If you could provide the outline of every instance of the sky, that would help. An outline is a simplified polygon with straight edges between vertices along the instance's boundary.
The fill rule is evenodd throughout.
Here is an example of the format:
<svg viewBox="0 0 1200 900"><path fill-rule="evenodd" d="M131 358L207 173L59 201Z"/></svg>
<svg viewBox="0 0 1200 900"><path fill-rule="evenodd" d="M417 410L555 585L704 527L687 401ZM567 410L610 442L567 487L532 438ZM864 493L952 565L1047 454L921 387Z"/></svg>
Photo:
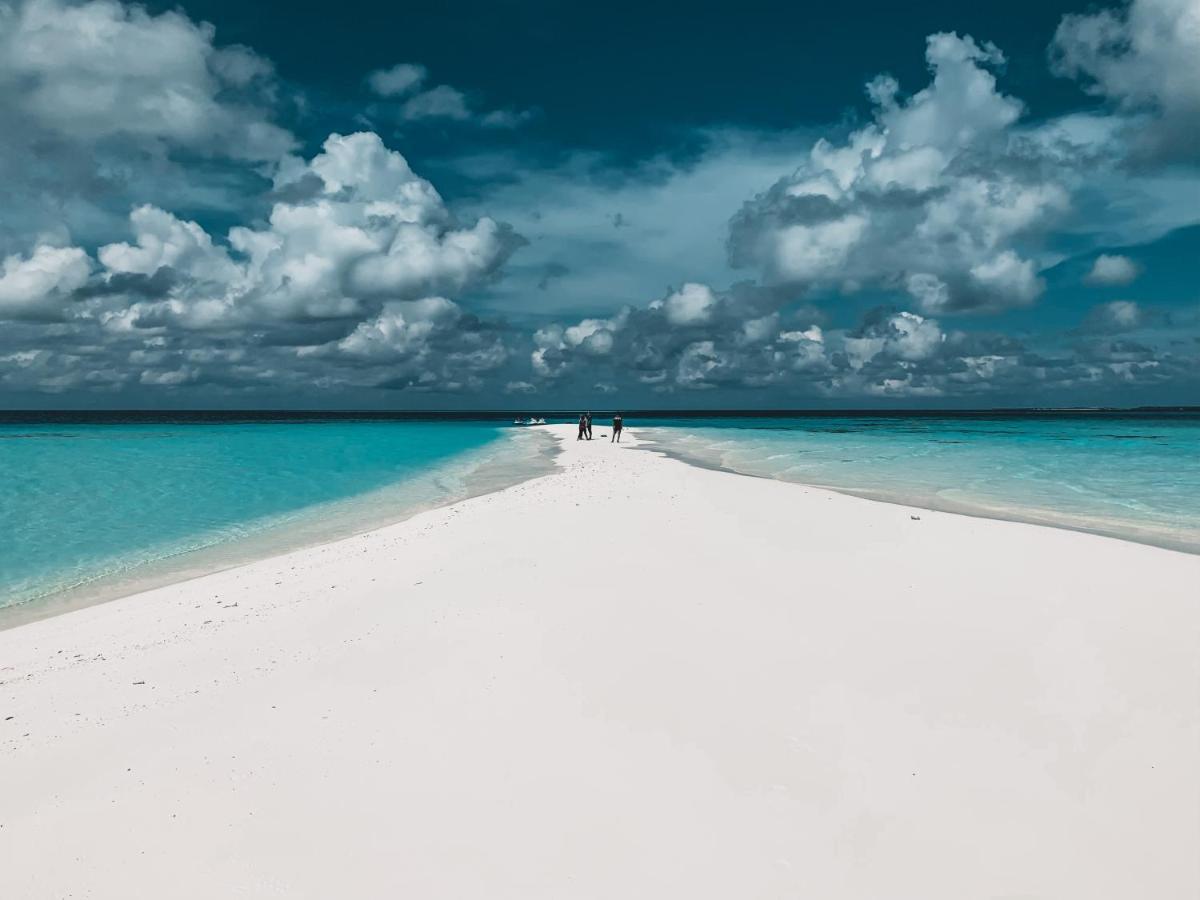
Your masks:
<svg viewBox="0 0 1200 900"><path fill-rule="evenodd" d="M1200 1L791 4L758 2L568 4L523 0L446 4L280 3L0 0L0 408L830 408L1178 405L1200 400Z"/></svg>

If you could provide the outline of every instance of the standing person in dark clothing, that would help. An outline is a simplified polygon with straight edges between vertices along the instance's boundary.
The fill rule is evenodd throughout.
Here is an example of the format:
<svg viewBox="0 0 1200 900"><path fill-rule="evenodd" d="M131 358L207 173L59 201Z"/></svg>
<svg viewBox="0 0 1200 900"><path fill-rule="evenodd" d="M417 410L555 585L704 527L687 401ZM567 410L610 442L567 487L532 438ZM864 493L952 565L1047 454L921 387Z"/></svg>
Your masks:
<svg viewBox="0 0 1200 900"><path fill-rule="evenodd" d="M586 422L586 439L590 441L592 438L592 415L590 411L588 411L585 416Z"/></svg>
<svg viewBox="0 0 1200 900"><path fill-rule="evenodd" d="M623 428L623 416L619 412L614 415L612 427L613 431L613 434L611 442L619 442Z"/></svg>
<svg viewBox="0 0 1200 900"><path fill-rule="evenodd" d="M587 418L585 414L581 414L579 418L577 440L583 440L587 434Z"/></svg>

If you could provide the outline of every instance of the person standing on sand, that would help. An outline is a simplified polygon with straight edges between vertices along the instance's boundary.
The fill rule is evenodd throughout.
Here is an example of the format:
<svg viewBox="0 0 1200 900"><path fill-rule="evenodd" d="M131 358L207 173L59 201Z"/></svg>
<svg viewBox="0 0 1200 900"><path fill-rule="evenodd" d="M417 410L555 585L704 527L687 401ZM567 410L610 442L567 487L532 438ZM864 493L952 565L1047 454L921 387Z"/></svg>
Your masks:
<svg viewBox="0 0 1200 900"><path fill-rule="evenodd" d="M581 414L579 418L577 440L583 440L587 433L587 429L586 414Z"/></svg>
<svg viewBox="0 0 1200 900"><path fill-rule="evenodd" d="M590 441L592 438L592 415L590 411L585 414L586 424L586 439Z"/></svg>
<svg viewBox="0 0 1200 900"><path fill-rule="evenodd" d="M619 442L623 426L623 417L619 412L614 415L612 426L613 434L611 442Z"/></svg>

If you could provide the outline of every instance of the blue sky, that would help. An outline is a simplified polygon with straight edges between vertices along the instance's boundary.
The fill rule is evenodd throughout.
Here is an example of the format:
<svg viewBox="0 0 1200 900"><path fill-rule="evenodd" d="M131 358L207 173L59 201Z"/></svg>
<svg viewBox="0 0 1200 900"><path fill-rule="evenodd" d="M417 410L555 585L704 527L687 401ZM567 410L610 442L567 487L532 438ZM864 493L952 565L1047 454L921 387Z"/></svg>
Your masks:
<svg viewBox="0 0 1200 900"><path fill-rule="evenodd" d="M805 5L499 2L387 7L359 2L263 4L26 0L0 4L0 399L5 406L292 407L798 407L1130 405L1200 403L1200 151L1200 1L1144 0L1106 6L1038 3Z"/></svg>

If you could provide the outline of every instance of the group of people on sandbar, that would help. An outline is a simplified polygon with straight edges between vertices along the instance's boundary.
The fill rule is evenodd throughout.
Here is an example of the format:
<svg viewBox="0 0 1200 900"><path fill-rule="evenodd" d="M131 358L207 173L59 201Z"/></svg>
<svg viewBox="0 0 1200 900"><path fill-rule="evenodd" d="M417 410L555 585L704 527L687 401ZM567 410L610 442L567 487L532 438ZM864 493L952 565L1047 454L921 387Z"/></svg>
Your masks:
<svg viewBox="0 0 1200 900"><path fill-rule="evenodd" d="M592 440L592 413L589 411L580 415L577 440ZM612 438L610 442L619 442L623 428L623 416L619 412L614 415L612 422Z"/></svg>

